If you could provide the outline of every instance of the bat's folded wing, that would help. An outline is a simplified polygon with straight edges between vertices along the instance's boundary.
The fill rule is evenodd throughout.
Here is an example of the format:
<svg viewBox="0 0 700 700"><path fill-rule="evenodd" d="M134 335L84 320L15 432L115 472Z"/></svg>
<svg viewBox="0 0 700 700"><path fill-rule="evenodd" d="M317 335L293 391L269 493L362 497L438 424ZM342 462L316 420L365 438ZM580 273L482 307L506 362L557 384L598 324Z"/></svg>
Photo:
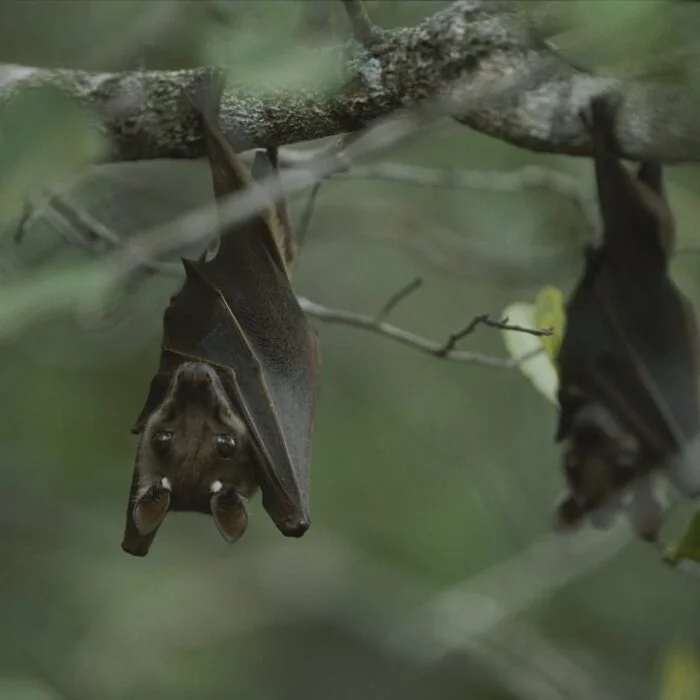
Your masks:
<svg viewBox="0 0 700 700"><path fill-rule="evenodd" d="M309 468L318 368L318 356L315 336L296 300L285 272L258 230L264 223L258 218L227 234L236 239L235 255L218 256L209 263L184 261L188 276L185 285L166 311L164 349L181 357L208 362L217 369L229 395L248 425L261 468L260 481L264 506L279 529L285 535L300 536L309 526L308 499Z"/></svg>
<svg viewBox="0 0 700 700"><path fill-rule="evenodd" d="M614 337L630 360L638 376L638 382L645 387L650 399L654 402L677 448L694 437L698 430L700 418L698 406L696 367L696 324L686 300L662 270L649 270L642 280L636 275L639 261L630 261L625 269L614 268L598 286L598 296Z"/></svg>
<svg viewBox="0 0 700 700"><path fill-rule="evenodd" d="M695 374L695 324L684 299L660 269L648 270L642 284L638 284L636 268L604 264L603 268L591 277L588 292L575 295L569 305L567 331L559 356L560 366L588 374L588 378L575 383L584 383L632 429L658 453L670 455L696 434L699 424L697 385ZM559 438L565 437L570 417L563 412Z"/></svg>

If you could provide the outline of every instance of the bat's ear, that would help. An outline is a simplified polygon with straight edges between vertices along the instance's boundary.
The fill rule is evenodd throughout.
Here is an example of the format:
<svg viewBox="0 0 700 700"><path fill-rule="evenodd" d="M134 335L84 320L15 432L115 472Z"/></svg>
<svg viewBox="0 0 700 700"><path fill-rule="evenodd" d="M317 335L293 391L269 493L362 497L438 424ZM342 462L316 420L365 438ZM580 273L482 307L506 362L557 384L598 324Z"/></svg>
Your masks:
<svg viewBox="0 0 700 700"><path fill-rule="evenodd" d="M215 481L211 489L210 509L217 528L224 539L231 544L238 540L246 531L248 521L246 509L239 495L233 490L223 490L221 482Z"/></svg>
<svg viewBox="0 0 700 700"><path fill-rule="evenodd" d="M132 514L134 523L140 535L145 536L153 534L162 523L169 509L171 497L170 492L170 485L167 479L163 478L161 482L150 487L134 504Z"/></svg>

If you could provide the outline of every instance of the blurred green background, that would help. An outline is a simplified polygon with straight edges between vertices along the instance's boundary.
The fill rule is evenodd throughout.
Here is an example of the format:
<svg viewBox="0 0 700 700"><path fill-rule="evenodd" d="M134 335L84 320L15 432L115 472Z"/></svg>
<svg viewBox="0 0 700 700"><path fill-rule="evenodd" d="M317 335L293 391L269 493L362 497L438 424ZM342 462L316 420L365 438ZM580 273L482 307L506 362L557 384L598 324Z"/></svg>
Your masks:
<svg viewBox="0 0 700 700"><path fill-rule="evenodd" d="M210 180L203 162L156 162L87 167L104 146L86 114L54 92L42 91L13 103L0 114L0 321L0 499L0 700L317 699L423 699L676 698L663 683L663 668L676 644L700 645L700 580L666 567L652 548L627 539L626 525L610 533L551 537L552 507L563 485L554 438L556 412L519 372L440 361L364 331L317 323L323 351L323 384L316 428L312 477L312 528L301 541L282 539L256 500L247 535L233 547L226 546L207 517L169 516L146 559L131 558L120 550L135 444L130 432L158 361L162 311L178 281L150 276L99 315L91 301L60 315L45 299L81 282L81 265L102 253L98 243L85 250L79 233L46 206L33 215L20 246L13 239L25 201L58 186L107 227L126 238L210 199ZM425 285L391 315L395 324L439 341L480 313L498 314L512 301L530 301L544 284L570 291L579 272L583 225L574 203L551 191L531 189L513 193L420 187L403 183L339 179L323 184L295 277L297 293L329 306L373 314L401 287L419 275ZM0 61L99 70L228 64L232 80L262 87L316 84L338 85L340 61L317 59L348 37L347 20L339 1L177 2L4 1L0 5ZM569 24L552 42L566 55L592 68L638 77L654 76L694 88L699 40L695 3L594 1L550 4ZM443 124L376 158L431 167L506 171L526 165L547 166L579 179L589 198L594 193L590 160L530 154L457 125ZM681 250L672 268L679 285L699 304L698 168L686 166L667 171ZM384 28L414 23L448 3L367 1L372 18ZM461 347L505 357L500 332L481 328ZM667 536L677 538L689 508L674 512ZM290 202L296 222L306 202L306 193Z"/></svg>

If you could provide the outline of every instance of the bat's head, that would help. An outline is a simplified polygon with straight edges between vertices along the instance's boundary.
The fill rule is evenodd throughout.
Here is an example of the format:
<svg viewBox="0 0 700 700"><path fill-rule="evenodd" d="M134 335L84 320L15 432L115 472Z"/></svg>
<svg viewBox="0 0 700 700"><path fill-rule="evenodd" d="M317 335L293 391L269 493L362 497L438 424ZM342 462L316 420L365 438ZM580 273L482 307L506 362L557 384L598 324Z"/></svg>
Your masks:
<svg viewBox="0 0 700 700"><path fill-rule="evenodd" d="M173 375L168 392L161 403L145 422L137 454L129 516L130 520L122 546L129 553L142 556L146 554L155 533L169 511L187 511L211 514L222 536L229 542L235 541L244 533L247 523L245 502L258 487L254 478L252 454L246 427L229 400L216 370L206 363L189 362L180 365Z"/></svg>
<svg viewBox="0 0 700 700"><path fill-rule="evenodd" d="M564 453L564 466L569 493L562 499L557 511L557 525L562 530L578 526L587 516L594 527L605 527L611 523L617 510L625 509L637 533L646 539L654 539L660 526L660 508L656 502L648 480L650 461L644 447L635 436L624 427L608 408L597 402L585 403L573 418Z"/></svg>

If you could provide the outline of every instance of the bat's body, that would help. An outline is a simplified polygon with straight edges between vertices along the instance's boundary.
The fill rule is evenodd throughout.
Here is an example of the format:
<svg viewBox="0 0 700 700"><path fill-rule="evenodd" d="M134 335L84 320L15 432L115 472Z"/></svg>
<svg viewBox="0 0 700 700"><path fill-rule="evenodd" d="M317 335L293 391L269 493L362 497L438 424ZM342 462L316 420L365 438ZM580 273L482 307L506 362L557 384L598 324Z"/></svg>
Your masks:
<svg viewBox="0 0 700 700"><path fill-rule="evenodd" d="M144 557L167 511L190 511L211 514L224 537L232 542L244 533L247 521L245 502L260 487L264 506L283 535L300 537L309 526L308 497L309 464L319 361L315 335L297 302L289 281L289 266L295 254L286 208L279 204L262 214L233 227L222 227L219 249L213 260L185 261L186 281L165 312L161 363L133 432L140 435L122 547L131 554ZM252 179L215 123L222 85L214 81L206 86L193 102L201 122L217 200L250 186ZM259 153L252 173L269 168Z"/></svg>
<svg viewBox="0 0 700 700"><path fill-rule="evenodd" d="M689 495L696 495L699 485L682 453L700 429L696 364L697 330L691 307L669 277L668 262L674 244L673 220L663 193L661 167L655 164L641 164L635 179L616 157L610 110L602 100L592 105L590 126L594 142L595 169L604 228L602 245L589 251L584 274L567 305L567 328L558 357L560 377L559 398L561 409L557 440L565 441L564 467L570 492L559 509L560 524L571 527L590 514L594 524L606 524L626 489L628 513L638 534L653 540L660 526L661 510L653 497L651 475L657 468L665 467L670 478Z"/></svg>

